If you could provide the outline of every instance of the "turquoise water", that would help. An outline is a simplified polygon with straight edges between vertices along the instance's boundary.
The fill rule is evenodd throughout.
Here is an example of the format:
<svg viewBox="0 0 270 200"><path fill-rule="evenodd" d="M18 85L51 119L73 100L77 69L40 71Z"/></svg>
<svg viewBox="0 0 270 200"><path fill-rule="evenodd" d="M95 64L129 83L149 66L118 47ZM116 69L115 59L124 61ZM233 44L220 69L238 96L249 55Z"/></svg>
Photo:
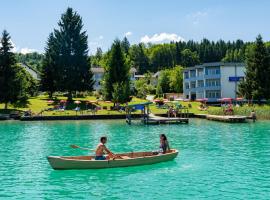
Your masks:
<svg viewBox="0 0 270 200"><path fill-rule="evenodd" d="M143 199L266 199L270 199L270 122L264 122L241 124L229 124L212 122L204 120L191 120L189 125L175 125L147 126L136 124L129 126L123 121L78 121L56 122L0 122L0 199ZM85 155L90 152L69 148L70 143L87 147L94 148L100 136L106 134L109 139L108 147L115 152L137 151L158 149L160 133L167 133L171 146L180 150L180 155L173 161L153 165L124 168L93 170L80 170L58 171L51 169L46 159L47 155Z"/></svg>

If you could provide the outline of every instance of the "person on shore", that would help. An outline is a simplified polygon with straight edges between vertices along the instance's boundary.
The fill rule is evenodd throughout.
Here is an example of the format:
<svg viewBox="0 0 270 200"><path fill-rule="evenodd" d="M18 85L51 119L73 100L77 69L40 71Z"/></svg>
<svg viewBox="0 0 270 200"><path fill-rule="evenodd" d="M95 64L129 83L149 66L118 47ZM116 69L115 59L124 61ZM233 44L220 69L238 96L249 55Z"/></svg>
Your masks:
<svg viewBox="0 0 270 200"><path fill-rule="evenodd" d="M95 160L104 160L108 159L103 155L106 153L110 156L108 157L113 157L114 159L114 155L113 154L105 145L107 141L107 137L104 136L100 138L100 142L97 147L95 151Z"/></svg>
<svg viewBox="0 0 270 200"><path fill-rule="evenodd" d="M253 121L254 123L256 121L257 117L254 109L253 111L252 109L251 114L251 118Z"/></svg>
<svg viewBox="0 0 270 200"><path fill-rule="evenodd" d="M161 134L160 137L160 152L164 154L168 151L170 150L169 143L165 134Z"/></svg>

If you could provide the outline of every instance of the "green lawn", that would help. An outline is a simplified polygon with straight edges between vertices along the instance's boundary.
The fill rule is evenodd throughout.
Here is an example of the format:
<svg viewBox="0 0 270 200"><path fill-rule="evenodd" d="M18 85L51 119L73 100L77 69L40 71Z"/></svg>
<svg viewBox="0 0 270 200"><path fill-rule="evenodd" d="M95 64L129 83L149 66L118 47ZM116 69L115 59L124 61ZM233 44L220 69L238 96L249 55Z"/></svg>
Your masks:
<svg viewBox="0 0 270 200"><path fill-rule="evenodd" d="M0 104L0 113L9 113L14 110L26 111L31 109L32 112L36 115L40 114L40 112L44 110L49 108L53 108L55 105L59 105L60 100L66 100L67 98L63 96L58 96L56 101L52 104L53 103L48 103L48 96L40 95L41 96L34 97L29 99L29 103L27 107L21 108L15 108L9 104L9 110L4 110L4 104ZM82 112L78 112L78 113L74 110L77 105L73 103L68 103L65 111L60 111L56 110L52 111L45 111L41 114L44 116L51 116L74 115L86 115L93 114L87 110L86 101L97 100L94 96L88 96L84 98L74 98L74 101L77 100L81 101L80 107ZM234 113L237 115L242 115L249 116L252 110L255 109L258 119L270 119L270 106L259 106L257 105L253 107L245 105L238 108L234 107ZM221 107L217 107L209 106L209 109L206 111L202 111L198 110L200 103L198 102L179 102L183 106L188 107L188 104L191 104L191 108L189 108L189 113L200 114L210 114L223 115L223 110ZM97 115L116 115L123 114L126 112L122 111L122 112L110 110L110 107L113 106L113 103L101 101L98 101L98 106L101 107L101 110L98 110ZM163 114L167 113L168 109L158 108L155 104L151 104L150 107L151 112L155 114ZM135 104L144 102L148 102L146 100L133 97L132 101L128 104ZM139 110L134 113L141 113Z"/></svg>
<svg viewBox="0 0 270 200"><path fill-rule="evenodd" d="M9 105L9 111L13 109L24 111L31 110L34 114L38 114L43 110L50 108L52 108L59 103L60 100L66 100L67 98L62 96L58 96L56 101L52 104L53 103L48 103L48 96L40 95L41 96L34 97L29 99L29 103L27 107L21 108L14 108L13 106ZM64 111L45 111L41 114L45 116L58 115L77 115L75 110L76 104L70 103L67 104L67 109ZM102 101L98 101L98 106L102 108L101 110L98 110L97 114L113 115L122 114L125 112L114 111L111 111L110 108L114 104ZM78 114L91 114L91 112L87 112L86 102L92 100L98 100L93 96L88 96L84 98L74 98L74 101L78 100L82 102L80 105L82 112L83 113L77 113ZM198 110L197 107L198 107L200 103L196 102L181 102L181 105L187 107L189 103L193 106L192 107L189 111L189 112L194 113L206 113L205 111L203 112ZM166 113L168 109L162 109L158 108L155 104L151 104L150 107L151 112L155 114L162 114ZM132 101L128 104L135 104L139 103L146 102L148 100L140 99L133 97ZM7 112L2 109L1 108L4 108L4 104L0 104L0 109L0 113ZM140 114L140 111L135 112ZM107 107L107 109L103 108Z"/></svg>

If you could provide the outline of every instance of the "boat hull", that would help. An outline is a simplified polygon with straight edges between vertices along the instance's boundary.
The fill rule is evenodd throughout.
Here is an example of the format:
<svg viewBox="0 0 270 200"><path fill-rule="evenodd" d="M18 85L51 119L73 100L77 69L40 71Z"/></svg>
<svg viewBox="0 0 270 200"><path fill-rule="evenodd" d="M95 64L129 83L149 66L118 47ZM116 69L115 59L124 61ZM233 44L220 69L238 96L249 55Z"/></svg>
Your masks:
<svg viewBox="0 0 270 200"><path fill-rule="evenodd" d="M150 152L149 151L147 156L135 157L129 157L124 155L130 155L135 153L121 154L117 154L120 156L125 157L124 159L106 160L94 160L94 158L90 156L67 157L57 156L48 156L48 160L52 168L57 170L74 169L98 169L107 168L124 167L135 166L144 165L148 165L163 162L172 160L178 155L178 151L176 150L172 150L171 152L164 154L155 155L149 156Z"/></svg>

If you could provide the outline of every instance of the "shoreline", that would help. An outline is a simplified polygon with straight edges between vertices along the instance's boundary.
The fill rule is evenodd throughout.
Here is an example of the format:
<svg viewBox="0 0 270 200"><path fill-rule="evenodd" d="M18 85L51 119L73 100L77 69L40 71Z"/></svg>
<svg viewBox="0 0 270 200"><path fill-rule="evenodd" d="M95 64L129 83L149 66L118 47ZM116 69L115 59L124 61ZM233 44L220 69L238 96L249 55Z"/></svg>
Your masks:
<svg viewBox="0 0 270 200"><path fill-rule="evenodd" d="M16 120L23 121L50 121L69 120L101 120L120 119L126 119L126 114L120 114L118 115L80 115L60 116L39 116L25 117L21 117L18 119ZM133 114L130 116L134 119L137 119L142 118L142 115L140 114ZM157 114L157 116L163 117L167 117L167 114ZM188 114L189 118L194 118L194 114L192 113L190 113Z"/></svg>

